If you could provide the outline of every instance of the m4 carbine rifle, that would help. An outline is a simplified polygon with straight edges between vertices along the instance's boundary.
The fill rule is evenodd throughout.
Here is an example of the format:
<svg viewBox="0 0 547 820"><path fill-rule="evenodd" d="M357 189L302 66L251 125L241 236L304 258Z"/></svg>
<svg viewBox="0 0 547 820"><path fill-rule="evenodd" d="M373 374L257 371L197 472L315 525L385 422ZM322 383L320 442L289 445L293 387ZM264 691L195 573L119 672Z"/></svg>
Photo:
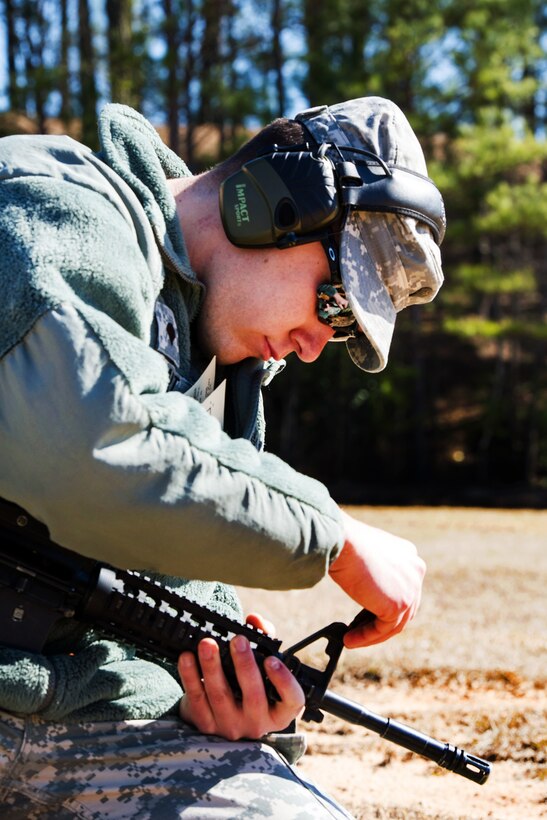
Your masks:
<svg viewBox="0 0 547 820"><path fill-rule="evenodd" d="M91 625L105 634L135 646L140 655L156 661L176 662L181 651L195 651L204 637L213 637L219 645L223 668L236 694L238 686L229 650L229 640L239 634L247 636L261 670L265 658L272 655L281 659L300 683L306 698L304 720L322 722L324 711L366 728L395 743L479 784L487 780L491 769L488 762L448 743L443 743L392 719L383 717L327 689L343 647L343 637L348 630L374 617L366 611L361 612L350 625L332 623L285 650L281 650L281 642L248 625L218 614L135 572L116 568L65 549L50 540L47 529L16 505L0 500L0 643L33 652L41 652L52 626L62 618L72 618ZM328 660L322 670L301 662L296 653L319 640L326 641L325 652ZM269 696L275 700L275 692L263 674Z"/></svg>

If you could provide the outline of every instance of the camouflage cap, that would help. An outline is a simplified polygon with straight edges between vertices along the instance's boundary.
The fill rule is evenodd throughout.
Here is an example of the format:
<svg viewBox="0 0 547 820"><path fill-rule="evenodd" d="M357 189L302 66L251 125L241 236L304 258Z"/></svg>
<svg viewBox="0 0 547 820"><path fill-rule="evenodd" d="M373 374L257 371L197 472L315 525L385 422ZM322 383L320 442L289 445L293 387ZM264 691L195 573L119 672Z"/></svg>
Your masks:
<svg viewBox="0 0 547 820"><path fill-rule="evenodd" d="M349 214L344 225L340 245L340 266L343 284L352 310L363 333L346 341L351 358L361 369L371 372L381 371L386 366L397 312L410 305L429 302L435 297L443 281L440 252L429 226L413 217L399 214L352 210ZM381 97L364 97L331 106L322 106L302 112L295 119L303 123L318 144L327 143L367 150L377 155L389 166L396 166L426 176L427 170L422 149L406 117L394 103Z"/></svg>

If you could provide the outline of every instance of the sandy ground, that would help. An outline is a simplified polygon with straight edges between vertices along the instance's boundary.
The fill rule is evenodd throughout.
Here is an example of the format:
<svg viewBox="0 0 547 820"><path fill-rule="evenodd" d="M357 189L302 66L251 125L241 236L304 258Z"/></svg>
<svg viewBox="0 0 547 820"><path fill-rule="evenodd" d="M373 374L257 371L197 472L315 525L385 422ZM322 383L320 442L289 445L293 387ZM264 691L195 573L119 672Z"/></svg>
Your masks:
<svg viewBox="0 0 547 820"><path fill-rule="evenodd" d="M308 750L298 769L319 783L358 818L533 820L547 814L547 512L434 508L357 508L349 510L366 521L414 540L428 565L424 597L418 616L404 633L381 646L344 653L330 689L381 715L397 719L444 742L455 744L492 762L492 775L482 787L407 751L366 730L327 715L322 724L300 724L307 736ZM311 590L276 592L239 589L245 608L261 612L276 624L285 647L333 620L351 621L357 609L328 579ZM320 663L320 654L305 659Z"/></svg>

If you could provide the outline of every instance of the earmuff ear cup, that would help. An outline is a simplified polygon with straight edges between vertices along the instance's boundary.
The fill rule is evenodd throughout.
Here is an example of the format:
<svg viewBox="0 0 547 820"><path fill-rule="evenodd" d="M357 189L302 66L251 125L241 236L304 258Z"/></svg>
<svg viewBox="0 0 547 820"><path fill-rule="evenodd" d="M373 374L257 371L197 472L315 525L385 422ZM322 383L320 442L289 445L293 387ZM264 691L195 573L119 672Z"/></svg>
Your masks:
<svg viewBox="0 0 547 820"><path fill-rule="evenodd" d="M320 157L308 152L281 152L272 155L269 159L271 166L279 177L283 179L290 192L290 198L296 217L290 230L300 235L321 231L337 217L339 212L339 201L334 169L331 161L326 157ZM288 212L287 203L279 202L277 208L277 214L282 218L284 211ZM280 231L284 227L281 222L275 225Z"/></svg>
<svg viewBox="0 0 547 820"><path fill-rule="evenodd" d="M286 152L280 151L251 161L223 182L220 189L220 211L225 232L232 243L242 247L261 247L276 246L287 233L303 236L321 231L337 217L339 212L339 202L333 165L328 158L316 156L307 151Z"/></svg>
<svg viewBox="0 0 547 820"><path fill-rule="evenodd" d="M270 198L246 164L241 170L228 178L220 186L220 210L223 226L228 239L235 245L243 247L260 247L275 244L274 218ZM278 192L277 196L285 199L287 193L284 189Z"/></svg>

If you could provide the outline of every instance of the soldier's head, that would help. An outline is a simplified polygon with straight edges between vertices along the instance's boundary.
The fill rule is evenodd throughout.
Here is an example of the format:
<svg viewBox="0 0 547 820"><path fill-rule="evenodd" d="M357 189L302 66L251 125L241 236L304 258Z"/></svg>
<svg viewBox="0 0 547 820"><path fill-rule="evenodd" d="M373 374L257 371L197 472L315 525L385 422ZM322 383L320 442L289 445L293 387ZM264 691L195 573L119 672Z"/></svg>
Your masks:
<svg viewBox="0 0 547 820"><path fill-rule="evenodd" d="M439 249L446 225L441 195L428 177L423 152L407 119L394 103L379 97L365 97L329 107L323 106L302 112L293 120L275 120L244 145L237 153L211 171L220 188L220 208L224 230L231 243L256 254L272 248L283 252L276 258L282 267L300 265L305 269L307 257L315 271L324 270L314 296L317 319L332 331L328 340L344 340L354 362L365 371L378 371L385 368L397 313L409 305L432 301L443 281ZM273 354L287 355L286 345L273 344ZM303 276L302 288L308 284Z"/></svg>

